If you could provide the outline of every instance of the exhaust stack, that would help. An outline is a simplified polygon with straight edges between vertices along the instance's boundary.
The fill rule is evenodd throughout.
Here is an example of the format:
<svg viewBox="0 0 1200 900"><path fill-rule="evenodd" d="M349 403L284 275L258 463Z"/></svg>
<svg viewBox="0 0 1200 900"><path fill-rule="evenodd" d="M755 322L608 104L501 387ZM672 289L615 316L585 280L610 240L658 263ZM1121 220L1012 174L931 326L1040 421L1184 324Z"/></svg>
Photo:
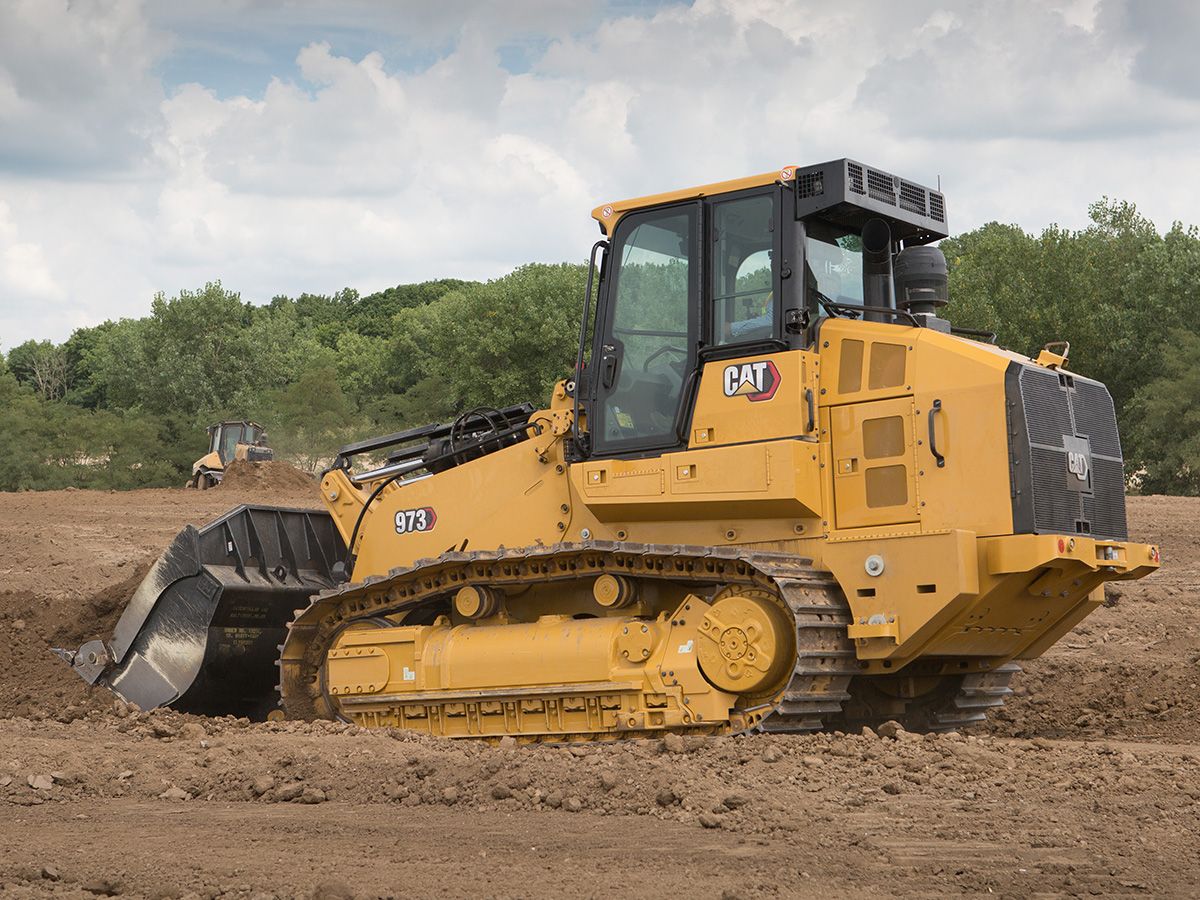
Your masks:
<svg viewBox="0 0 1200 900"><path fill-rule="evenodd" d="M892 255L892 238L891 229L887 221L876 217L868 220L862 227L863 261L863 303L867 306L884 307L894 309L896 305L893 284ZM887 322L892 321L892 317L880 312L867 312L865 318L870 321Z"/></svg>

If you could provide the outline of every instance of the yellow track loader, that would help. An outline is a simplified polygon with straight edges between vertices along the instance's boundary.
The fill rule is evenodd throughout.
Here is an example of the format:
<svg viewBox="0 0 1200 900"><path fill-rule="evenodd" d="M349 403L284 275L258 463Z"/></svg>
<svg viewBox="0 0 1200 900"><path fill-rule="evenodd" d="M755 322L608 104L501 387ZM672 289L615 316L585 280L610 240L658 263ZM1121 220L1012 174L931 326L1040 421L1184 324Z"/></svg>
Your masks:
<svg viewBox="0 0 1200 900"><path fill-rule="evenodd" d="M844 159L600 206L574 375L555 386L547 405L468 410L456 420L345 446L320 484L325 511L239 507L201 530L185 529L132 598L112 637L61 653L84 678L144 707L341 720L443 736L538 741L608 740L675 733L802 732L899 720L909 729L947 730L974 724L1005 699L1017 661L1037 657L1102 602L1105 582L1142 577L1159 567L1159 549L1127 540L1122 454L1112 400L1104 385L1068 370L1066 346L1050 346L1033 359L994 346L994 336L954 327L939 314L948 299L945 258L931 243L948 234L943 194L853 160Z"/></svg>
<svg viewBox="0 0 1200 900"><path fill-rule="evenodd" d="M203 490L220 484L223 479L225 467L234 460L244 460L252 462L269 461L274 457L273 451L267 444L266 429L254 422L241 420L221 422L208 427L209 452L193 464L192 476L186 486Z"/></svg>

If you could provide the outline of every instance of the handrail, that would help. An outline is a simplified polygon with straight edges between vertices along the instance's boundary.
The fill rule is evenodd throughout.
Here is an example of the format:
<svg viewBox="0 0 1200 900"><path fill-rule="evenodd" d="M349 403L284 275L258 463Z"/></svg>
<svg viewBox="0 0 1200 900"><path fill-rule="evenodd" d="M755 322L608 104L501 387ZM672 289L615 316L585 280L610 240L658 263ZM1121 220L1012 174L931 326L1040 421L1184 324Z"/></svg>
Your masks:
<svg viewBox="0 0 1200 900"><path fill-rule="evenodd" d="M997 338L997 332L981 329L977 329L965 328L951 325L951 333L955 335L964 335L972 337L978 337L987 339L987 342L994 344Z"/></svg>
<svg viewBox="0 0 1200 900"><path fill-rule="evenodd" d="M942 411L943 408L941 399L934 399L928 414L928 426L929 446L931 453L935 458L937 467L942 468L945 466L945 458L943 454L939 452L936 445L935 416Z"/></svg>
<svg viewBox="0 0 1200 900"><path fill-rule="evenodd" d="M573 398L572 439L576 452L581 458L586 456L581 439L580 422L580 393L582 385L584 356L587 337L587 328L591 304L597 256L601 249L606 249L611 245L605 240L599 240L592 245L589 258L589 266L580 329L579 341L572 394Z"/></svg>
<svg viewBox="0 0 1200 900"><path fill-rule="evenodd" d="M911 313L905 310L884 306L849 303L834 301L824 297L821 302L825 309L836 315L842 310L854 310L889 315L899 318L906 318L913 327L921 327L919 320Z"/></svg>

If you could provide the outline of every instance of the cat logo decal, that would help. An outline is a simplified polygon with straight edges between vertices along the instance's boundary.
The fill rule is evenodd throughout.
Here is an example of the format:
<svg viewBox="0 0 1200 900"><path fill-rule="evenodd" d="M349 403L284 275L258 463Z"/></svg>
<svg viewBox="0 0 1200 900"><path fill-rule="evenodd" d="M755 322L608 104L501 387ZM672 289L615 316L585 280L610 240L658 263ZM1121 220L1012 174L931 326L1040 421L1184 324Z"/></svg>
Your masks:
<svg viewBox="0 0 1200 900"><path fill-rule="evenodd" d="M778 389L781 379L779 371L772 359L758 362L737 363L726 366L723 375L723 386L725 397L745 396L751 402L771 400Z"/></svg>

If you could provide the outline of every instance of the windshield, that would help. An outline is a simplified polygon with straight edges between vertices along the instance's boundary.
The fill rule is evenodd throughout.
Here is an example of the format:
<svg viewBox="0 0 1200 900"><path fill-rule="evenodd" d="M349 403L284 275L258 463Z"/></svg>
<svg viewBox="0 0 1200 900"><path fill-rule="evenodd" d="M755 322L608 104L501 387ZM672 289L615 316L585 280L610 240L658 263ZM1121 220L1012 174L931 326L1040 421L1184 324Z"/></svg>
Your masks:
<svg viewBox="0 0 1200 900"><path fill-rule="evenodd" d="M833 302L863 304L862 249L861 237L856 234L841 234L823 223L811 222L806 227L806 242L807 266L818 291ZM821 315L825 314L822 306Z"/></svg>

